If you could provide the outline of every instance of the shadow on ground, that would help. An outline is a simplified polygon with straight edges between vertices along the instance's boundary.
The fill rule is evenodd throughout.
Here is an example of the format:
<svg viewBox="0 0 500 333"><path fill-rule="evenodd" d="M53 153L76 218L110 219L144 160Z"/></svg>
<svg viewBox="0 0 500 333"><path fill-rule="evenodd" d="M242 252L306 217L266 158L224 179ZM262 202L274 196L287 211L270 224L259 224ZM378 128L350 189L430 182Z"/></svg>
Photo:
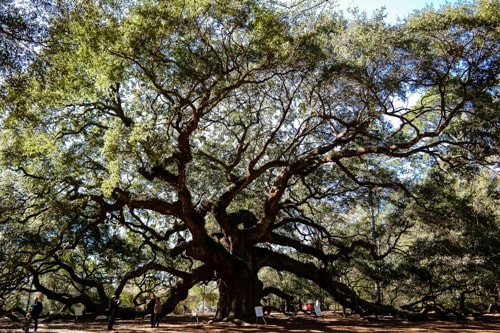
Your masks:
<svg viewBox="0 0 500 333"><path fill-rule="evenodd" d="M150 328L147 320L118 320L112 331L118 333L208 333L253 333L258 332L281 333L294 333L347 332L374 333L397 333L416 332L420 333L431 332L461 333L472 332L500 332L500 316L489 316L482 320L442 321L434 320L430 321L412 322L390 318L366 319L357 316L343 317L337 313L326 311L320 318L303 314L293 318L289 318L281 314L272 314L266 317L266 325L260 318L258 323L252 323L242 326L226 323L209 323L209 316L200 317L197 323L192 317L170 316L164 318L159 328ZM85 333L108 332L106 321L79 322L67 321L41 322L37 333ZM13 323L6 320L0 320L0 333L22 333L22 323Z"/></svg>

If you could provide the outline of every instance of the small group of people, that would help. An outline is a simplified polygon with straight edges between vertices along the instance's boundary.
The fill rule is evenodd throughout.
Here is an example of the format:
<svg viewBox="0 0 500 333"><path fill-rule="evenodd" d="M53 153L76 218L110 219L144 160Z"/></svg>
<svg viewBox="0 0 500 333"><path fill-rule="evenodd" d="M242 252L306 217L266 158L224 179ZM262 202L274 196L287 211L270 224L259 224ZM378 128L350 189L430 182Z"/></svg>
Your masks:
<svg viewBox="0 0 500 333"><path fill-rule="evenodd" d="M147 306L147 311L151 316L151 327L159 327L162 309L162 305L159 299L156 295L152 295L152 297L150 301Z"/></svg>
<svg viewBox="0 0 500 333"><path fill-rule="evenodd" d="M34 332L37 332L38 328L38 320L41 313L43 309L42 301L38 298L40 297L35 297L30 307L30 311L26 314L24 322L23 329L25 333L29 333L29 330L32 322L34 322Z"/></svg>
<svg viewBox="0 0 500 333"><path fill-rule="evenodd" d="M159 327L162 309L162 305L159 299L156 295L152 295L151 299L147 306L147 313L151 315L151 327ZM116 321L116 315L117 315L120 302L119 298L117 296L113 295L110 300L109 305L108 330L112 330L114 325Z"/></svg>
<svg viewBox="0 0 500 333"><path fill-rule="evenodd" d="M32 304L30 310L25 317L23 329L25 333L29 333L30 326L34 321L34 332L37 332L38 328L38 320L41 313L43 309L42 303L39 297L35 297ZM162 309L162 305L159 299L156 295L152 295L151 299L147 306L147 311L151 316L151 327L159 327ZM110 300L109 305L108 330L112 330L114 325L116 321L116 317L118 312L120 301L119 297L113 295Z"/></svg>

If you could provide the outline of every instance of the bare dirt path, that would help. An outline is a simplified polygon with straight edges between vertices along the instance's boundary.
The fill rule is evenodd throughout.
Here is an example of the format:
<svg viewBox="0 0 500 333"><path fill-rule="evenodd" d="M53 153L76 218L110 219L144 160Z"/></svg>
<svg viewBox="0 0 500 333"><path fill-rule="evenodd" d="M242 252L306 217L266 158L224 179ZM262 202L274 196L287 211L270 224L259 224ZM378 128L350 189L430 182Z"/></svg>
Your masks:
<svg viewBox="0 0 500 333"><path fill-rule="evenodd" d="M346 332L375 333L395 333L416 332L420 333L441 332L451 333L484 332L489 333L500 332L500 317L491 317L483 321L433 321L413 322L383 318L376 320L368 320L353 316L345 318L336 313L324 312L320 319L313 316L300 315L294 318L289 318L280 314L272 314L266 317L267 325L260 318L258 323L241 326L224 323L209 323L209 317L201 317L198 322L189 317L169 316L164 319L159 328L150 328L147 320L118 320L112 332L121 333L245 333L255 333L259 332L280 333L288 332L293 333ZM86 333L107 332L107 321L77 322L59 321L50 323L40 322L38 333ZM22 333L22 324L0 321L0 333Z"/></svg>

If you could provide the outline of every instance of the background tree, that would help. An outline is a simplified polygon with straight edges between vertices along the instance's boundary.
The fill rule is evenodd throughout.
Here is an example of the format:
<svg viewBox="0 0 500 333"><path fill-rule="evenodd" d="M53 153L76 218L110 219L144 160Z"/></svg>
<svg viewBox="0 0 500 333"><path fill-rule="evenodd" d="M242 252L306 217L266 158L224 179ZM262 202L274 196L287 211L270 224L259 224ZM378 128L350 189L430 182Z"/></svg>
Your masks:
<svg viewBox="0 0 500 333"><path fill-rule="evenodd" d="M2 201L2 237L9 239L2 247L4 284L13 271L18 278L12 289L32 283L36 289L68 306L80 302L96 313L105 309L110 292L120 294L133 284L139 294L148 292L160 281L168 285L164 310L169 313L194 285L216 279L219 293L216 319L250 319L265 290L258 273L264 268L291 273L315 284L339 303L359 313L397 313L397 308L364 300L353 285L345 283L346 262L356 257L358 263L387 258L402 245L398 243L412 223L392 216L390 199L410 195L434 159L453 165L474 161L479 167L493 163L498 155L498 126L487 125L498 120L498 6L488 0L435 11L427 10L398 26L387 26L381 14L348 21L324 7L284 6L260 1L170 1L166 3L103 0L53 4L49 11L49 38L30 68L5 82L2 109L2 181L9 190ZM378 248L374 242L374 228L353 225L357 201L372 189L384 194L379 203L387 212L380 238L386 246ZM416 106L403 105L412 92L423 97ZM47 283L57 277L57 288Z"/></svg>
<svg viewBox="0 0 500 333"><path fill-rule="evenodd" d="M499 268L497 262L500 245L498 241L499 221L496 206L498 202L498 176L490 171L485 171L478 175L462 174L462 178L456 178L441 171L431 174L426 182L416 192L420 199L410 210L413 217L417 223L418 231L408 251L410 255L404 262L400 262L398 268L408 279L403 284L409 283L407 289L413 289L415 301L410 305L414 310L425 311L435 310L443 316L451 313L461 316L471 313L484 313L493 304L498 306L498 282L496 278Z"/></svg>

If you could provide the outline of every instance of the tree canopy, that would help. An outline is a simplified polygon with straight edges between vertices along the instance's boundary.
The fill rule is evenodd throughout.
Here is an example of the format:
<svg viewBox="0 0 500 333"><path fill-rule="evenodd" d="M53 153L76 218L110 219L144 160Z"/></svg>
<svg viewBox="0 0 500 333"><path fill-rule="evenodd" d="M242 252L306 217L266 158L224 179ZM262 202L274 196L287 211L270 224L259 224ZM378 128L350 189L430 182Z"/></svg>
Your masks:
<svg viewBox="0 0 500 333"><path fill-rule="evenodd" d="M385 22L383 12L346 19L329 2L219 1L46 1L37 20L2 6L1 16L20 19L16 26L32 39L43 37L43 43L25 44L31 57L11 71L5 69L16 62L2 63L0 158L2 191L0 226L0 286L3 312L20 305L19 293L37 291L67 307L80 302L95 313L105 310L110 294L130 294L129 305L140 305L145 294L162 292L165 312L171 312L194 286L216 280L218 288L217 319L251 319L264 296L274 293L290 303L301 297L291 282L314 284L323 295L360 314L387 313L408 315L442 296L461 294L461 303L448 309L465 310L467 296L474 293L484 302L498 302L498 266L500 218L494 208L498 204L499 82L499 36L500 8L494 0L483 0L435 9L429 7L394 25ZM2 39L14 46L26 39L1 26Z"/></svg>

